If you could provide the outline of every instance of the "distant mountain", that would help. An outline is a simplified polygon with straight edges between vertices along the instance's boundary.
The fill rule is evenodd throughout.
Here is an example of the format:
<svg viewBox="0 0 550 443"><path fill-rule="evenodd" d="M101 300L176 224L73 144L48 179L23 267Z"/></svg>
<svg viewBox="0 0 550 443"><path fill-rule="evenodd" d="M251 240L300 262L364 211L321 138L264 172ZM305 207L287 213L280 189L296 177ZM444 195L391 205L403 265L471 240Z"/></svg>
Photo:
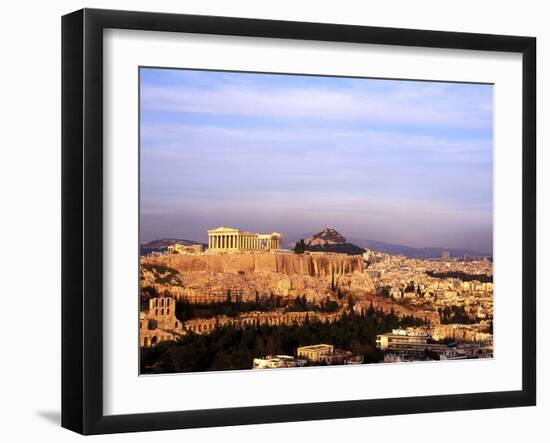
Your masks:
<svg viewBox="0 0 550 443"><path fill-rule="evenodd" d="M325 227L324 229L308 238L304 242L306 251L319 252L327 252L342 253L350 255L361 255L364 251L364 249L354 244L347 242L345 237L343 236L333 228Z"/></svg>
<svg viewBox="0 0 550 443"><path fill-rule="evenodd" d="M346 244L346 239L339 233L333 228L326 227L318 233L310 237L305 240L305 244L308 246L322 246L332 244Z"/></svg>
<svg viewBox="0 0 550 443"><path fill-rule="evenodd" d="M165 252L170 245L177 243L188 246L195 244L199 244L200 242L183 239L174 239L166 238L164 239L154 240L147 243L141 244L140 249L140 255L147 255L153 252ZM202 245L206 247L208 245L204 244Z"/></svg>
<svg viewBox="0 0 550 443"><path fill-rule="evenodd" d="M476 256L486 256L491 254L485 254L469 249L453 248L431 247L426 247L418 248L373 240L359 240L358 243L369 249L378 251L394 255L404 255L410 258L440 258L443 251L448 251L451 257Z"/></svg>

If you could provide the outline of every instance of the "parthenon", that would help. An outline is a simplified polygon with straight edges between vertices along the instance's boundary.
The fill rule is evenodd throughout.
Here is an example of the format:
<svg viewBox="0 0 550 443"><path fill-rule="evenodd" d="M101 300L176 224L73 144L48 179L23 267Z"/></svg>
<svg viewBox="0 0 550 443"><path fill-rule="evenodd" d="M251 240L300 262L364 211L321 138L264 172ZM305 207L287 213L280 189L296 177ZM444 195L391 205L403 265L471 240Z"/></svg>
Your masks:
<svg viewBox="0 0 550 443"><path fill-rule="evenodd" d="M274 232L270 234L262 234L251 232L245 232L237 229L224 227L208 230L208 250L213 251L268 251L282 248L282 234Z"/></svg>

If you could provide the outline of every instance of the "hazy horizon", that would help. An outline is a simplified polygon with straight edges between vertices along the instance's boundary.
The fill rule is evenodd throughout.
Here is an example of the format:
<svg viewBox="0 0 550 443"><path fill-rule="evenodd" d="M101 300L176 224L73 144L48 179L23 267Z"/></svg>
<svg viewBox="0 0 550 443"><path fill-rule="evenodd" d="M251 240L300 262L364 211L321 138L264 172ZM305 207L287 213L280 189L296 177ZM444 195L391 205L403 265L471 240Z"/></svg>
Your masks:
<svg viewBox="0 0 550 443"><path fill-rule="evenodd" d="M409 246L470 249L483 253L492 253L493 213L493 85L239 73L142 68L140 88L141 173L140 234L142 242L165 238L181 238L207 243L207 229L223 226L258 232L283 232L285 244L317 232L329 224L349 239L367 239Z"/></svg>

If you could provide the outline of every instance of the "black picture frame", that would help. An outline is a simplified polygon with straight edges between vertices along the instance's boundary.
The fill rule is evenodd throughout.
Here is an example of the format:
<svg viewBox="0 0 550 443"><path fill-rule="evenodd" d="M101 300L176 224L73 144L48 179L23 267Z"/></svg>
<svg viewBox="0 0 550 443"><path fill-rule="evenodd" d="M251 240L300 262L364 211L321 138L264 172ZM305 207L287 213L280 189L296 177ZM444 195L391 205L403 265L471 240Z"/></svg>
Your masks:
<svg viewBox="0 0 550 443"><path fill-rule="evenodd" d="M95 434L342 418L525 406L536 405L536 38L526 37L371 27L207 16L83 9L64 16L62 20L62 426L83 434ZM522 54L523 83L522 112L523 204L522 223L522 390L513 391L427 396L228 408L119 415L103 415L103 320L102 277L103 257L103 149L102 145L103 131L103 30L108 28L292 39L420 47L499 51Z"/></svg>

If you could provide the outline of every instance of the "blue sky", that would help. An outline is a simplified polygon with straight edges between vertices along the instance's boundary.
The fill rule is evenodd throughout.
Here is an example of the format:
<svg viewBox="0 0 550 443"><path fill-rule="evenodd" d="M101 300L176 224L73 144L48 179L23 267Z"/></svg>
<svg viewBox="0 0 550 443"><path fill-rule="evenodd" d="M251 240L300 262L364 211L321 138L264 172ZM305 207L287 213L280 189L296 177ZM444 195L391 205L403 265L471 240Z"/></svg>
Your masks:
<svg viewBox="0 0 550 443"><path fill-rule="evenodd" d="M206 230L220 225L261 232L283 232L286 244L309 235L329 224L350 239L372 239L415 246L467 247L486 253L492 252L493 87L489 85L222 72L142 68L140 88L141 170L141 241L167 237L206 241Z"/></svg>

